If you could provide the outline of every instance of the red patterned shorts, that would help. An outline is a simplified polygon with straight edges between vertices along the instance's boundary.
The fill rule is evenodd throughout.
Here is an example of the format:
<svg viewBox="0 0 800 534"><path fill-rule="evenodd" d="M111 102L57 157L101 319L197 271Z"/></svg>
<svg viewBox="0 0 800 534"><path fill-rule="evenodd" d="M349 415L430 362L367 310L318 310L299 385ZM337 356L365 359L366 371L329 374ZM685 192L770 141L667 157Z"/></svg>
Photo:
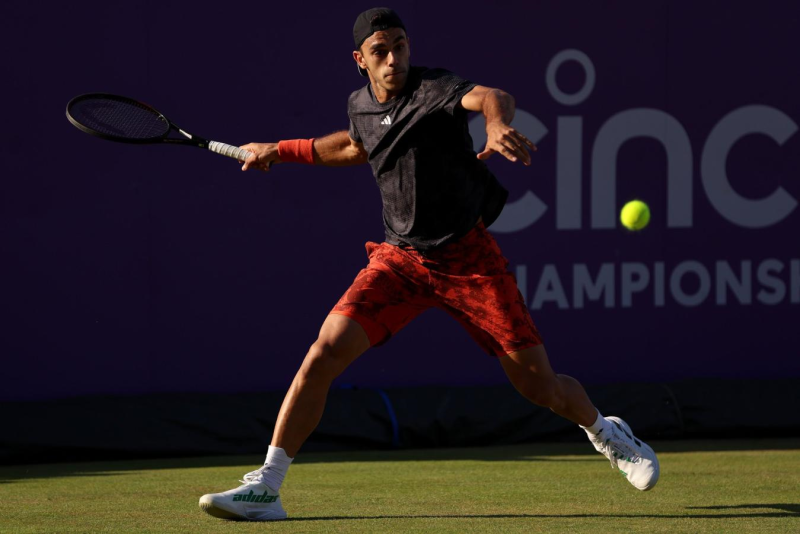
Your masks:
<svg viewBox="0 0 800 534"><path fill-rule="evenodd" d="M543 343L518 289L515 277L507 269L508 263L491 234L480 223L459 240L425 253L384 243L366 242L369 264L360 273L330 313L349 317L358 322L366 332L372 346L383 344L422 312L432 307L443 309L458 321L489 355L501 356Z"/></svg>

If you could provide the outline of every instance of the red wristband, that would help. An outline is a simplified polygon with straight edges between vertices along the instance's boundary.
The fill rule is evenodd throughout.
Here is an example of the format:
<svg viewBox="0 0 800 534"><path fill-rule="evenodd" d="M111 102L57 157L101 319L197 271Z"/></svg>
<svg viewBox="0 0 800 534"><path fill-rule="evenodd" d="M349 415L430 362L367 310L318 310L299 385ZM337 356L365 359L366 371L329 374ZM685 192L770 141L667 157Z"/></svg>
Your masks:
<svg viewBox="0 0 800 534"><path fill-rule="evenodd" d="M282 162L292 162L310 164L314 165L313 148L313 144L314 138L310 139L305 139L283 140L278 142L278 156Z"/></svg>

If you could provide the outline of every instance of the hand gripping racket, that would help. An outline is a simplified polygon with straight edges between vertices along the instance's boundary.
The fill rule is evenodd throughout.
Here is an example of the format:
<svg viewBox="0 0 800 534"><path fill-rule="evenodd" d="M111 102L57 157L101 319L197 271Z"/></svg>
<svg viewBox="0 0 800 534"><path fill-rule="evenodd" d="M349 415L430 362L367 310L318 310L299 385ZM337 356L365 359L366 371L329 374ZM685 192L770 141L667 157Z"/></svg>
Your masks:
<svg viewBox="0 0 800 534"><path fill-rule="evenodd" d="M244 162L252 153L234 146L219 142L208 140L182 130L151 106L127 97L102 93L93 93L76 96L68 104L66 114L70 122L79 129L89 134L112 141L137 144L150 144L165 143L185 145L208 149L212 151ZM172 130L180 133L183 137L167 137Z"/></svg>

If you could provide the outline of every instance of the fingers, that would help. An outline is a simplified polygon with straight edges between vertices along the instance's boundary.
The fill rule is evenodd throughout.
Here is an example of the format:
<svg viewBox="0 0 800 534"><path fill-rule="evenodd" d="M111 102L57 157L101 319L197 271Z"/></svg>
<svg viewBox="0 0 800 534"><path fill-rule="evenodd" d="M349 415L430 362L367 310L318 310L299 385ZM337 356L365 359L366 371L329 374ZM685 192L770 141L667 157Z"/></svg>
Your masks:
<svg viewBox="0 0 800 534"><path fill-rule="evenodd" d="M256 170L260 170L265 172L269 172L271 168L272 162L257 162L253 160L249 160L244 163L241 170L246 171L251 169Z"/></svg>
<svg viewBox="0 0 800 534"><path fill-rule="evenodd" d="M522 134L515 130L513 132L517 139L521 142L525 144L529 149L533 151L537 151L538 149L535 144Z"/></svg>
<svg viewBox="0 0 800 534"><path fill-rule="evenodd" d="M525 165L530 165L531 161L530 154L528 151L527 138L512 128L504 138L504 145L508 152L503 154L512 161L522 160ZM511 156L509 158L509 152Z"/></svg>
<svg viewBox="0 0 800 534"><path fill-rule="evenodd" d="M252 144L247 144L239 147L239 148L248 152L250 154L247 156L245 161L239 160L238 159L239 163L243 164L241 170L246 172L250 167L250 165L256 158L255 154L253 150Z"/></svg>
<svg viewBox="0 0 800 534"><path fill-rule="evenodd" d="M258 148L258 144L254 143L240 146L240 148L249 152L246 161L238 161L243 164L241 170L246 171L252 169L257 170L261 170L265 172L269 172L272 162L273 161L266 161L263 153L260 154Z"/></svg>
<svg viewBox="0 0 800 534"><path fill-rule="evenodd" d="M506 126L505 127L493 130L487 142L487 149L491 148L500 153L511 162L522 161L526 166L531 164L531 156L529 151L536 151L538 147L525 136L513 128Z"/></svg>
<svg viewBox="0 0 800 534"><path fill-rule="evenodd" d="M257 156L251 151L244 161L240 160L238 161L243 164L242 171L246 171L250 169L252 165L257 161ZM245 146L239 148L245 149L246 144Z"/></svg>
<svg viewBox="0 0 800 534"><path fill-rule="evenodd" d="M495 143L490 150L488 143L486 148L482 154L492 151L483 158L478 159L485 159L489 157L491 153L498 152L510 161L514 162L521 161L526 165L530 165L531 162L530 155L526 149L507 140L505 143Z"/></svg>

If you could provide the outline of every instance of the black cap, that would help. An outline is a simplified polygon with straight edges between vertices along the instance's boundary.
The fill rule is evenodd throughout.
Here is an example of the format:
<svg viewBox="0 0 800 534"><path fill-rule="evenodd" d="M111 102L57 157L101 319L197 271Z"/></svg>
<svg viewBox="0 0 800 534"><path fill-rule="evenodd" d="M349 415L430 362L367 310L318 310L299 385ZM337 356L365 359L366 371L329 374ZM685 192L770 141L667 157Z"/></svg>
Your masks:
<svg viewBox="0 0 800 534"><path fill-rule="evenodd" d="M353 35L356 49L360 48L361 44L375 32L385 30L391 28L399 28L406 29L398 15L392 10L388 8L372 8L360 14L357 18L353 28ZM368 73L363 69L358 67L359 75L366 77Z"/></svg>

